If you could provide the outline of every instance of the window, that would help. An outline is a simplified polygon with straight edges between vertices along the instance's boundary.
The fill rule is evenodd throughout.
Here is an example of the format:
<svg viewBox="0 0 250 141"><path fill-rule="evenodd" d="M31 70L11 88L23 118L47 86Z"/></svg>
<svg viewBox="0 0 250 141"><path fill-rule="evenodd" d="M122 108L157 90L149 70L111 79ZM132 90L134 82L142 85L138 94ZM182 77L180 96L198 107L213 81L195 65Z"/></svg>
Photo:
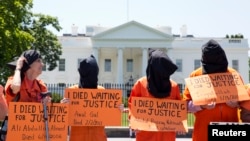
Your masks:
<svg viewBox="0 0 250 141"><path fill-rule="evenodd" d="M201 65L201 60L199 59L195 59L194 62L194 69L196 69L200 67Z"/></svg>
<svg viewBox="0 0 250 141"><path fill-rule="evenodd" d="M133 72L133 59L127 59L127 72Z"/></svg>
<svg viewBox="0 0 250 141"><path fill-rule="evenodd" d="M178 68L176 72L182 72L182 59L176 59L176 64Z"/></svg>
<svg viewBox="0 0 250 141"><path fill-rule="evenodd" d="M232 68L236 70L237 71L239 71L239 64L238 60L232 60Z"/></svg>
<svg viewBox="0 0 250 141"><path fill-rule="evenodd" d="M105 67L104 65L105 71L106 72L111 72L111 59L105 59L105 65L104 63Z"/></svg>
<svg viewBox="0 0 250 141"><path fill-rule="evenodd" d="M94 30L94 28L92 27L88 27L87 29L86 27L86 32L93 32Z"/></svg>
<svg viewBox="0 0 250 141"><path fill-rule="evenodd" d="M60 59L59 62L59 71L65 71L65 59Z"/></svg>

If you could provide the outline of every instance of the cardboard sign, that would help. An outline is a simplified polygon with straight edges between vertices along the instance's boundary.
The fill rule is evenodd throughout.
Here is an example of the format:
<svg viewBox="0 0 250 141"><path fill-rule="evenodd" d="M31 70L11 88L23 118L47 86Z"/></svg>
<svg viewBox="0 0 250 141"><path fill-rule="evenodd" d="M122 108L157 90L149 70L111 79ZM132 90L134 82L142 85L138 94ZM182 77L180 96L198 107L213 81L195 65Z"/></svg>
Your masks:
<svg viewBox="0 0 250 141"><path fill-rule="evenodd" d="M47 110L48 120L48 128L46 128L46 126L44 118L44 112L43 105L42 103L20 102L10 102L9 106L8 121L7 141L23 141L27 140L32 141L45 141L46 139L46 129L48 129L49 136L49 140L52 141L67 141L68 125L68 105L66 104L61 104L55 103L51 104L47 104L46 108Z"/></svg>
<svg viewBox="0 0 250 141"><path fill-rule="evenodd" d="M190 93L194 104L197 105L203 105L207 104L211 102L211 100L215 100L217 104L218 103L224 103L228 101L238 101L249 100L250 98L248 94L240 76L238 73L216 73L214 74L204 75L188 78L185 79L185 81Z"/></svg>
<svg viewBox="0 0 250 141"><path fill-rule="evenodd" d="M69 125L76 126L121 126L121 112L119 108L118 108L122 103L122 92L121 90L111 89L88 89L68 88L66 89L65 90L65 97L70 99L70 106L69 104L70 110L69 114L70 118L69 121Z"/></svg>
<svg viewBox="0 0 250 141"><path fill-rule="evenodd" d="M131 114L130 121L130 126L132 129L150 131L182 131L186 132L188 131L187 120L187 106L186 101L177 100L163 99L152 98L138 97L132 97L132 102L130 114Z"/></svg>

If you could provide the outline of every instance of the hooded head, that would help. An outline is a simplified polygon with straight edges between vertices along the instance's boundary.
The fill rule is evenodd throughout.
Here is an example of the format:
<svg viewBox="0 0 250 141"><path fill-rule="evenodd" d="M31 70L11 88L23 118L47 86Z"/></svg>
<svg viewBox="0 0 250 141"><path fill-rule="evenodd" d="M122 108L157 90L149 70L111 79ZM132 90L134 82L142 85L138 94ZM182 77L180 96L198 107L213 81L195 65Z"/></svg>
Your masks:
<svg viewBox="0 0 250 141"><path fill-rule="evenodd" d="M170 95L171 89L170 75L172 75L177 69L177 67L171 60L164 52L159 50L155 50L149 49L149 54L148 65L146 69L146 74L148 83L147 88L150 93L155 97L158 98L162 98L166 97Z"/></svg>
<svg viewBox="0 0 250 141"><path fill-rule="evenodd" d="M214 40L209 40L207 43L202 46L202 60L201 58L203 74L207 74L216 73L226 72L228 67L228 63L226 55L222 47Z"/></svg>
<svg viewBox="0 0 250 141"><path fill-rule="evenodd" d="M27 61L26 63L25 61L21 70L22 72L26 72L30 67L31 64L38 59L42 57L41 56L36 50L26 50L28 51L24 51L21 56L25 57ZM15 58L15 61L13 61L6 64L13 70L15 70L16 66L16 65L18 58Z"/></svg>
<svg viewBox="0 0 250 141"><path fill-rule="evenodd" d="M83 59L80 63L78 70L80 76L79 87L80 88L97 88L98 82L98 78L99 68L95 58L92 54L90 57Z"/></svg>
<svg viewBox="0 0 250 141"><path fill-rule="evenodd" d="M24 51L21 56L25 57L27 61L28 62L24 62L23 65L23 67L21 69L21 79L25 78L24 77L24 73L29 69L31 64L38 59L42 57L41 56L36 50L26 50L28 51ZM18 58L16 58L15 61L14 61L7 63L8 67L14 71L16 69L16 65Z"/></svg>

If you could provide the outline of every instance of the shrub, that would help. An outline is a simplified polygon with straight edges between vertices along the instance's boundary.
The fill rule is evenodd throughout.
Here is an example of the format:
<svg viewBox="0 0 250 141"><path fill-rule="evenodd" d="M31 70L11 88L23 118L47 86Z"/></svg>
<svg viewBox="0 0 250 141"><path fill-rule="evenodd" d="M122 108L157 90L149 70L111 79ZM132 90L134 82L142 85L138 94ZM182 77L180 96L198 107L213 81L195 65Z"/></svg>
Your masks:
<svg viewBox="0 0 250 141"><path fill-rule="evenodd" d="M52 102L55 103L60 103L60 100L63 98L60 94L56 93L52 93Z"/></svg>

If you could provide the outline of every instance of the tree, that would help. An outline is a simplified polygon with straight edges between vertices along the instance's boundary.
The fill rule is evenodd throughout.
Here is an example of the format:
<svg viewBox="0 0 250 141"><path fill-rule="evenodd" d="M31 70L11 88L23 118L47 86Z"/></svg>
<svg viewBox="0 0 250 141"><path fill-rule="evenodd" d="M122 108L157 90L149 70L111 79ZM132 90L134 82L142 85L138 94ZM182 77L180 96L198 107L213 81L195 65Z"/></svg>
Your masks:
<svg viewBox="0 0 250 141"><path fill-rule="evenodd" d="M0 0L0 61L1 65L0 70L0 84L4 85L7 79L7 77L13 73L6 65L8 62L13 61L13 58L20 56L22 52L28 49L34 49L38 50L41 54L47 70L52 70L57 67L57 62L59 58L62 53L62 48L58 40L56 35L54 35L52 31L48 30L53 28L59 31L62 29L59 23L57 18L48 15L38 14L32 13L31 11L33 4L31 0Z"/></svg>

